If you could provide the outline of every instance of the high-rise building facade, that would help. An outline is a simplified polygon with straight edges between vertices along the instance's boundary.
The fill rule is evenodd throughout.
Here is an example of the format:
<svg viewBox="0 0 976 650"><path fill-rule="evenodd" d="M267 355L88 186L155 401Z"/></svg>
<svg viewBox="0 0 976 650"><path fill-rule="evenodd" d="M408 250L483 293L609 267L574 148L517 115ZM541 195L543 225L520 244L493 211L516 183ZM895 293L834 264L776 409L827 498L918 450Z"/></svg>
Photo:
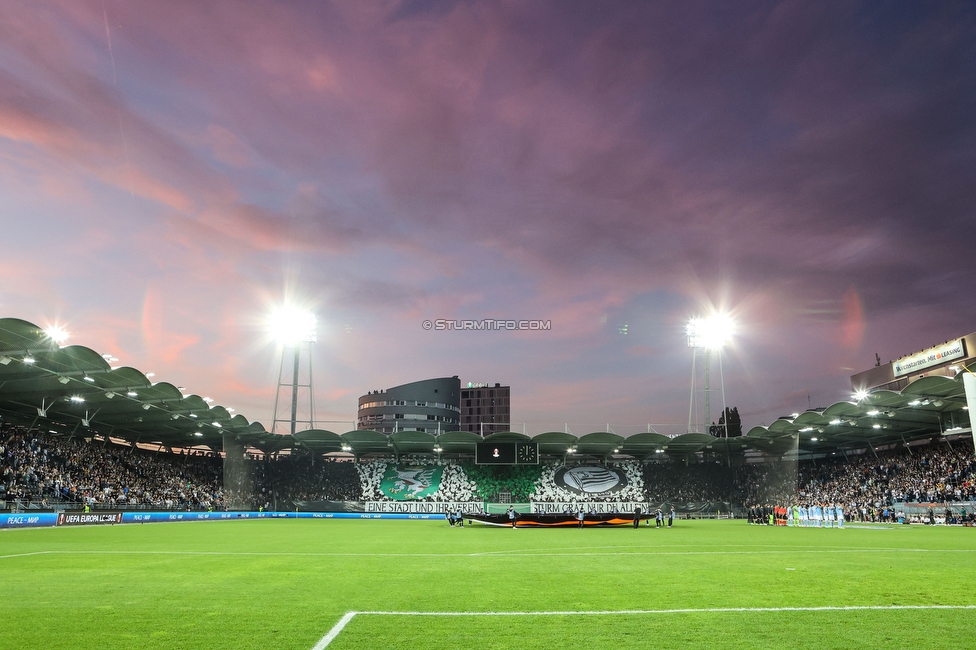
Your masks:
<svg viewBox="0 0 976 650"><path fill-rule="evenodd" d="M460 416L459 396L461 391L459 378L455 376L414 382L383 390L372 391L360 397L358 401L357 428L389 434L400 431L417 431L435 434L447 431L458 431Z"/></svg>
<svg viewBox="0 0 976 650"><path fill-rule="evenodd" d="M487 383L477 383L469 382L460 390L460 406L461 430L472 432L481 435L488 435L495 432L511 430L510 387L496 383L492 386Z"/></svg>

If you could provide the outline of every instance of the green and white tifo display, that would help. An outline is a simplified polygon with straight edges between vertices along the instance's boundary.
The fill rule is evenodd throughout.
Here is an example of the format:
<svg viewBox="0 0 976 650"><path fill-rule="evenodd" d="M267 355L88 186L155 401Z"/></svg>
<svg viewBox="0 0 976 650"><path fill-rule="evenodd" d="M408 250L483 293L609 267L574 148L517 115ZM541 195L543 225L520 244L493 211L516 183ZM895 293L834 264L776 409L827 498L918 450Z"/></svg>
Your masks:
<svg viewBox="0 0 976 650"><path fill-rule="evenodd" d="M451 527L444 519L417 520L254 519L218 522L37 528L0 531L0 582L4 595L4 622L0 627L0 648L89 649L173 648L218 650L414 648L577 648L663 647L674 648L971 648L976 634L976 603L971 570L976 557L972 528L848 523L843 530L749 525L743 520L677 520L672 528L501 529L484 526Z"/></svg>

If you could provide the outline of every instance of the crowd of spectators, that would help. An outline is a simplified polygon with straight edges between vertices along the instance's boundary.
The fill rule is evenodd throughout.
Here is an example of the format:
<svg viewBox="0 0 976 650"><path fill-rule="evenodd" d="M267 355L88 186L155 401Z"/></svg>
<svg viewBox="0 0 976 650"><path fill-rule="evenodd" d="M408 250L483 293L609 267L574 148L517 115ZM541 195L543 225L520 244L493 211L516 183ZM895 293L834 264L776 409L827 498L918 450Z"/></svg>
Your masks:
<svg viewBox="0 0 976 650"><path fill-rule="evenodd" d="M507 468L479 466L423 457L365 461L325 458L306 452L245 459L241 476L225 477L222 457L216 454L152 451L99 439L74 438L9 428L0 433L0 499L113 507L181 509L223 509L227 507L281 508L300 501L372 501L392 498L381 487L391 465L397 468L397 479L422 500L456 502L496 498L500 493L510 492L513 499L550 502L621 501L686 503L729 502L733 505L843 503L855 519L888 520L902 502L947 504L976 501L976 461L971 440L939 441L923 446L814 461L752 463L730 467L725 463L640 463L636 461L612 462L607 466L624 474L626 484L601 493L582 495L556 482L559 464ZM416 489L425 484L436 489Z"/></svg>
<svg viewBox="0 0 976 650"><path fill-rule="evenodd" d="M877 455L866 453L855 459L837 459L812 465L801 465L798 483L798 496L800 501L821 502L841 502L861 508L881 508L903 502L930 502L947 503L976 500L976 458L974 454L972 440L960 440L951 444L943 442L915 448L886 451Z"/></svg>
<svg viewBox="0 0 976 650"><path fill-rule="evenodd" d="M245 461L247 475L250 480L250 496L246 490L241 490L243 499L257 509L264 508L291 508L295 501L353 501L362 499L361 487L356 463L343 459L325 458L308 453L298 453L290 455L280 455L273 457L263 457Z"/></svg>
<svg viewBox="0 0 976 650"><path fill-rule="evenodd" d="M108 442L62 437L7 428L0 440L0 500L41 502L42 507L49 503L66 502L82 506L135 507L162 509L220 509L224 507L221 458L199 454L191 455L149 451Z"/></svg>

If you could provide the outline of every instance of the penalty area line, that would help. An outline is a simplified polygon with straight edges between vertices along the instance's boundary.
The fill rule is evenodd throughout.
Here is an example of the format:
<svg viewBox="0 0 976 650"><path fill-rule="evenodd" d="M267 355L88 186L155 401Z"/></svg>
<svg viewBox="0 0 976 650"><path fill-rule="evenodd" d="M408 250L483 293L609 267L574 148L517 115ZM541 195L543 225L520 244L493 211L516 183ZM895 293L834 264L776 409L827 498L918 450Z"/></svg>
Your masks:
<svg viewBox="0 0 976 650"><path fill-rule="evenodd" d="M342 631L347 624L356 616L456 617L517 617L562 616L658 615L677 614L726 613L823 612L878 611L911 610L976 610L976 605L862 605L838 606L742 607L610 610L576 611L490 611L486 612L404 611L373 611L347 612L331 629L311 650L324 650Z"/></svg>
<svg viewBox="0 0 976 650"><path fill-rule="evenodd" d="M907 610L967 610L976 609L976 605L852 605L850 606L797 606L775 607L726 607L704 608L648 609L578 611L569 610L563 611L500 611L478 612L433 612L411 611L361 611L356 614L363 616L432 616L455 617L473 616L492 617L531 616L573 616L642 615L696 613L737 613L801 612L846 611Z"/></svg>
<svg viewBox="0 0 976 650"><path fill-rule="evenodd" d="M324 650L339 634L348 623L356 616L357 612L348 612L337 622L335 626L313 646L312 650Z"/></svg>

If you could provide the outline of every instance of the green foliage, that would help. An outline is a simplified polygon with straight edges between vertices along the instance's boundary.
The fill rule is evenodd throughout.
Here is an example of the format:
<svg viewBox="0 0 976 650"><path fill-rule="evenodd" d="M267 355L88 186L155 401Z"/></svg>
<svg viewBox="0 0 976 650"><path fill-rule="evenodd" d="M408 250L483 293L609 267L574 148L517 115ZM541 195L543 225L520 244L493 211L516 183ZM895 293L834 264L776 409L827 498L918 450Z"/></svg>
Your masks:
<svg viewBox="0 0 976 650"><path fill-rule="evenodd" d="M515 466L477 465L473 463L464 463L463 469L467 477L478 485L478 493L480 498L488 500L495 500L498 492L511 492L513 502L529 502L529 496L534 490L535 483L541 476L543 469L542 465L521 465Z"/></svg>

